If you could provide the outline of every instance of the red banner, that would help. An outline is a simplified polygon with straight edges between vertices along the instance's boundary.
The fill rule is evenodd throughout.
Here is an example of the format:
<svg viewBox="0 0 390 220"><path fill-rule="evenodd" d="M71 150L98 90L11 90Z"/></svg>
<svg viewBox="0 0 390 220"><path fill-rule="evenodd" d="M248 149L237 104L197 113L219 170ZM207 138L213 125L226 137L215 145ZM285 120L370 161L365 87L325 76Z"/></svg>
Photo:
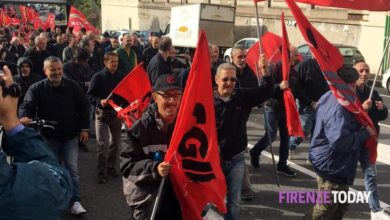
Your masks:
<svg viewBox="0 0 390 220"><path fill-rule="evenodd" d="M68 27L73 27L74 32L76 32L82 28L84 28L88 31L91 31L97 34L99 34L99 31L90 23L82 12L75 8L76 7L71 6L68 22Z"/></svg>
<svg viewBox="0 0 390 220"><path fill-rule="evenodd" d="M46 29L50 28L53 32L54 30L56 25L55 22L55 15L52 13L48 13L48 15L45 25L45 29Z"/></svg>
<svg viewBox="0 0 390 220"><path fill-rule="evenodd" d="M357 97L354 91L352 91L338 75L337 71L343 63L343 59L338 49L329 42L313 27L293 0L286 0L287 3L291 11L304 38L310 47L311 52L319 64L326 80L330 87L330 88L340 104L350 112L354 114L355 117L364 127L369 126L375 131L376 130L373 123L368 115L362 107L361 103ZM377 136L373 136L367 141L366 146L369 152L370 162L375 163L377 156Z"/></svg>
<svg viewBox="0 0 390 220"><path fill-rule="evenodd" d="M137 66L113 89L112 93L122 97L130 103L126 108L122 108L111 100L110 99L109 103L117 112L118 117L124 120L127 127L130 128L134 121L141 118L143 112L149 104L152 90L147 74L143 67L143 62Z"/></svg>
<svg viewBox="0 0 390 220"><path fill-rule="evenodd" d="M297 0L295 1L305 3L322 6L335 7L353 9L361 10L380 11L390 11L390 1L388 0Z"/></svg>
<svg viewBox="0 0 390 220"><path fill-rule="evenodd" d="M23 5L20 5L19 8L21 15L21 20L23 24L26 24L28 20L27 15L27 7Z"/></svg>
<svg viewBox="0 0 390 220"><path fill-rule="evenodd" d="M285 107L286 113L286 117L288 132L289 136L301 137L304 139L305 137L300 120L298 111L297 111L295 99L292 94L291 89L287 89L283 91L283 96ZM285 25L284 18L284 14L283 12L281 17L282 27L283 38L282 43L282 70L283 80L289 80L290 68L290 53L289 48L290 46L287 31Z"/></svg>
<svg viewBox="0 0 390 220"><path fill-rule="evenodd" d="M216 128L216 123L211 78L210 57L209 59L208 45L205 33L201 31L196 49L192 66L182 100L171 142L165 157L165 161L169 162L172 166L170 178L174 186L174 189L181 206L183 219L190 220L202 220L201 213L208 203L215 204L220 211L225 213L226 211L224 200L226 193L226 184L224 175L221 169Z"/></svg>

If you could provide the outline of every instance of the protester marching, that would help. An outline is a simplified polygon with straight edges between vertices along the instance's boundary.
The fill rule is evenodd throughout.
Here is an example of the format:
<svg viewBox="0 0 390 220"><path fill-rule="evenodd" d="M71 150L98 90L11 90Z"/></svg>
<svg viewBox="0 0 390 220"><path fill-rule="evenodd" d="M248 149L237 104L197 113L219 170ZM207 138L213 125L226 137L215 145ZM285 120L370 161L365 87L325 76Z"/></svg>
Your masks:
<svg viewBox="0 0 390 220"><path fill-rule="evenodd" d="M301 35L313 57L304 60L294 45L290 43L284 13L280 17L280 36L274 33L260 31L258 5L265 0L252 0L256 9L257 37L252 46L232 45L228 61L221 58L221 47L209 41L205 30L198 31L196 48L182 56L178 56L173 35L150 34L148 43L136 32L114 34L108 31L101 33L80 10L69 4L67 26L56 26L56 13L48 12L44 20L33 4L0 6L0 219L70 219L74 216L88 219L185 220L207 219L212 220L267 219L334 219L353 218L390 219L389 205L380 199L385 197L384 172L378 172L381 122L388 118L388 109L383 96L368 81L371 67L365 59L359 59L347 64L339 50L310 23L296 2L322 6L372 11L390 11L390 3L378 0L373 4L344 1L306 0L285 0L287 13L296 21L296 35ZM106 207L118 206L124 213L115 213ZM297 151L305 165L297 163ZM355 213L357 203L362 203L359 213ZM285 204L288 212L280 211Z"/></svg>

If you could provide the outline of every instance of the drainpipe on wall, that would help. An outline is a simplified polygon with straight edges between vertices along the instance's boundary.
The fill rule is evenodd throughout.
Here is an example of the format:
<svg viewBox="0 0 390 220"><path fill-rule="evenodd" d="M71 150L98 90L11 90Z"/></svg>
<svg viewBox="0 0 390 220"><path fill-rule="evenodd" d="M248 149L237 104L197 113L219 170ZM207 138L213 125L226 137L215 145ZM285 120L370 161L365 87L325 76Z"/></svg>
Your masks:
<svg viewBox="0 0 390 220"><path fill-rule="evenodd" d="M390 36L390 15L389 12L386 16L385 25L384 42L384 45L383 47L385 50L386 44ZM389 50L385 51L385 54L383 66L381 73L383 74L385 70L386 71L389 68L390 64L390 53L389 55L390 50L388 49Z"/></svg>

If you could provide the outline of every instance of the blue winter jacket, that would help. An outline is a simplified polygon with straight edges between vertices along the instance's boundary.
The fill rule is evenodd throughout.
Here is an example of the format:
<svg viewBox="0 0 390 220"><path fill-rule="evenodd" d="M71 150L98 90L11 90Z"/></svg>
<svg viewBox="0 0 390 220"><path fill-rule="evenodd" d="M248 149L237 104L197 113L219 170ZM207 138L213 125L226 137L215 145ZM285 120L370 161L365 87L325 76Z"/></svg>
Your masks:
<svg viewBox="0 0 390 220"><path fill-rule="evenodd" d="M334 183L352 185L355 177L359 153L369 135L365 128L363 128L350 112L340 105L330 90L319 99L315 120L310 147L309 158L317 174L324 179Z"/></svg>
<svg viewBox="0 0 390 220"><path fill-rule="evenodd" d="M34 220L54 220L59 219L63 210L68 207L72 194L72 182L69 173L58 164L53 154L38 133L29 128L25 128L13 135L6 135L3 148L6 153L14 158L13 164L9 165L6 160L6 154L0 150L0 219L11 219L16 220L21 219L25 220L29 219Z"/></svg>

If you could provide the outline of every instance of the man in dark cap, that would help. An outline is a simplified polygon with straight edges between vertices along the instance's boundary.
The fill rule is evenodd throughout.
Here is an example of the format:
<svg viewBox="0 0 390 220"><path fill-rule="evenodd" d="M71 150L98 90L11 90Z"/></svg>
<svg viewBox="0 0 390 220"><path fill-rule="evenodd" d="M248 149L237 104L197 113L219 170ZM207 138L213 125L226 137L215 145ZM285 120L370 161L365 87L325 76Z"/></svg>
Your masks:
<svg viewBox="0 0 390 220"><path fill-rule="evenodd" d="M162 177L169 175L171 165L162 160L170 142L182 96L182 90L176 77L172 75L164 74L158 77L153 88L152 98L154 102L140 120L136 121L132 127L128 132L128 137L125 141L120 156L120 165L123 178L124 193L128 204L132 210L132 219L140 220L149 219L152 212L154 202ZM168 177L164 186L164 192L160 202L160 206L155 219L168 219L172 220L181 219L181 211L170 181Z"/></svg>
<svg viewBox="0 0 390 220"><path fill-rule="evenodd" d="M357 120L352 113L342 106L331 91L327 91L318 101L313 132L310 147L309 158L317 175L318 189L322 191L342 191L347 192L350 184L352 186L355 176L359 154L363 147L365 142L370 136L375 134L374 130L369 127L363 127ZM330 194L330 204L316 204L313 211L312 219L342 219L348 207L348 203L333 203L333 194ZM337 72L341 79L354 91L356 90L356 81L359 76L356 70L350 67L343 67Z"/></svg>

